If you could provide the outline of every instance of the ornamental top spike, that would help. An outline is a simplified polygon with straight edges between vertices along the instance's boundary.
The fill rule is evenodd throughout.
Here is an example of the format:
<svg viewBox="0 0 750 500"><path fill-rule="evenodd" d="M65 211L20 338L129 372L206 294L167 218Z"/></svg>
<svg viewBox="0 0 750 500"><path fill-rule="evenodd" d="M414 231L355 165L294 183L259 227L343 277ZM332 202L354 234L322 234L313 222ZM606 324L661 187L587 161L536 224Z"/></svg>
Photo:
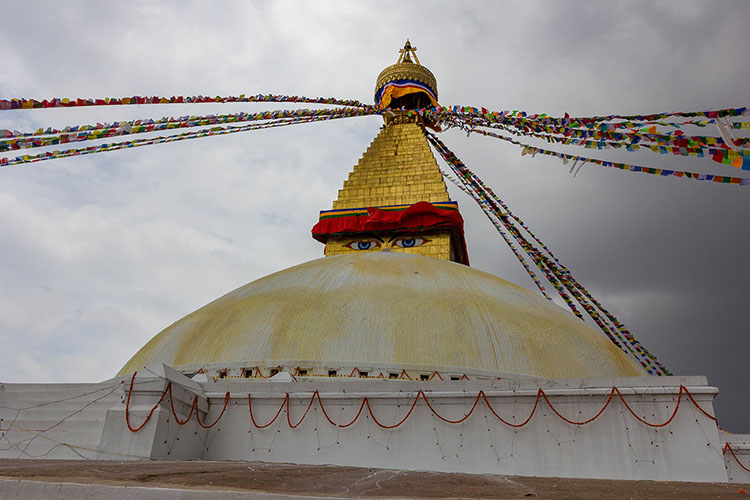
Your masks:
<svg viewBox="0 0 750 500"><path fill-rule="evenodd" d="M403 49L399 50L400 55L397 63L412 63L416 60L416 64L421 65L417 56L416 57L416 52L417 48L412 46L408 38ZM411 56L415 57L413 62Z"/></svg>

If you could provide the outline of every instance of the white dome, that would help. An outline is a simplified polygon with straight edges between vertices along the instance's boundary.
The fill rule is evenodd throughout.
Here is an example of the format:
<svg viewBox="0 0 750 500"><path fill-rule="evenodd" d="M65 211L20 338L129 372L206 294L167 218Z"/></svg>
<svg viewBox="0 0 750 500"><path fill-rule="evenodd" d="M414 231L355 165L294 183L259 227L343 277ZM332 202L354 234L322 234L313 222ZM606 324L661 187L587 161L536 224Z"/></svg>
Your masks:
<svg viewBox="0 0 750 500"><path fill-rule="evenodd" d="M119 372L124 375L150 363L162 362L175 367L242 363L248 366L275 366L282 360L314 361L319 364L350 363L371 366L421 366L435 370L447 367L495 371L553 378L634 376L646 375L642 368L595 329L549 301L500 278L460 264L424 256L396 253L370 253L322 258L269 275L234 290L172 324L147 343Z"/></svg>

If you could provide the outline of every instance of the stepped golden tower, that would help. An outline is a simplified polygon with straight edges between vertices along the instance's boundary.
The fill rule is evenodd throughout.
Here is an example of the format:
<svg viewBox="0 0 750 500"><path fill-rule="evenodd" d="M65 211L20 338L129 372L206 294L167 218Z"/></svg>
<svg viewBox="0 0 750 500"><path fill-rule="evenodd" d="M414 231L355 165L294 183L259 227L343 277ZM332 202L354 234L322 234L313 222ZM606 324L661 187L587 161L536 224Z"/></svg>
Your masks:
<svg viewBox="0 0 750 500"><path fill-rule="evenodd" d="M437 89L435 76L417 60L414 47L407 41L396 64L384 69L378 77L375 92L375 101L380 108L391 108L384 115L385 124L350 174L333 205L332 210L321 211L319 223L313 228L313 237L326 244L325 255L329 256L355 252L390 251L419 254L466 264L468 260L463 233L463 222L456 203L450 200L442 174L423 131L426 126L431 126L416 109L437 105Z"/></svg>

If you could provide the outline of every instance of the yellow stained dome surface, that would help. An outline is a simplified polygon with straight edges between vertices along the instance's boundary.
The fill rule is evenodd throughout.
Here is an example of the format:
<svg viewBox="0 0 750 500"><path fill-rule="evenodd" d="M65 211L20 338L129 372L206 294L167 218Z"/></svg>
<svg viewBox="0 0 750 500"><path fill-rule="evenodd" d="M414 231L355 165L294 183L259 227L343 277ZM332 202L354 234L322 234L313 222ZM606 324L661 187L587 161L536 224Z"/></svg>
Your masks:
<svg viewBox="0 0 750 500"><path fill-rule="evenodd" d="M596 330L554 304L496 276L452 262L419 255L386 252L325 257L269 275L234 290L172 324L147 343L119 372L122 376L149 364L162 362L174 367L242 363L248 366L275 366L275 360L314 360L321 364L350 363L372 366L418 365L437 370L447 366L554 378L644 376L645 371Z"/></svg>

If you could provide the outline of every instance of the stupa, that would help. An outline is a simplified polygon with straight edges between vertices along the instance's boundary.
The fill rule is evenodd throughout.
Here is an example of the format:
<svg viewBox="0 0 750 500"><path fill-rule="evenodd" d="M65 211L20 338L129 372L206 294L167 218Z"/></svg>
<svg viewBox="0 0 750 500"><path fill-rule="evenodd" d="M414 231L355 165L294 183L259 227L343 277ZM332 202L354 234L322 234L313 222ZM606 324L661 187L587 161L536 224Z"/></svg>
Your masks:
<svg viewBox="0 0 750 500"><path fill-rule="evenodd" d="M418 109L437 105L437 81L407 41L396 63L383 70L377 78L375 100L384 110L384 125L348 177L330 209L322 211L311 235L325 245L324 257L270 275L236 289L174 323L153 338L110 381L78 387L5 385L0 402L58 397L66 391L76 393L65 400L87 405L97 424L77 415L34 435L35 415L15 419L3 438L25 445L0 449L0 456L44 455L49 458L251 460L482 473L632 479L708 481L748 480L749 476L720 451L729 438L738 454L746 453L745 436L729 436L717 427L711 402L718 391L701 376L650 377L641 366L600 333L556 305L496 276L471 268L458 203L450 199L441 171L425 136L425 128L435 127ZM80 443L59 432L77 421ZM50 398L49 411L63 404Z"/></svg>
<svg viewBox="0 0 750 500"><path fill-rule="evenodd" d="M357 371L405 375L415 378L446 372L454 376L509 373L543 377L644 376L642 368L595 330L554 305L500 278L469 268L462 221L457 202L450 200L443 177L424 133L425 119L411 109L437 104L436 77L416 59L415 49L407 42L397 63L384 69L377 78L375 101L396 111L385 115L385 124L344 183L331 209L321 211L319 221L312 229L313 237L325 244L325 258L288 269L243 286L171 325L148 343L119 371L122 376L150 363L164 363L186 373L204 372L217 377L267 375L281 371L319 375Z"/></svg>

